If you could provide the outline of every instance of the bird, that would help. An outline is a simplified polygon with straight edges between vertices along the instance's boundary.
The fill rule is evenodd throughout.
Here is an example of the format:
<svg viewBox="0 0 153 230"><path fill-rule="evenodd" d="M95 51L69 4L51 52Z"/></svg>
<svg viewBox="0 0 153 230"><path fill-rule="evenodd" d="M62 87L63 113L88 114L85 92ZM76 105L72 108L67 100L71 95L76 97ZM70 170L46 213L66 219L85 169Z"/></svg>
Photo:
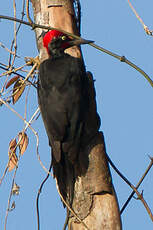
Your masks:
<svg viewBox="0 0 153 230"><path fill-rule="evenodd" d="M72 177L71 175L76 163L80 149L83 145L84 137L87 133L85 129L86 119L89 114L89 79L87 75L84 63L82 58L73 57L64 51L73 46L78 46L82 44L88 44L93 42L93 41L80 38L73 38L57 30L50 30L43 36L43 45L46 49L49 57L41 63L39 69L38 84L37 88L38 94L38 101L41 113L48 137L50 145L52 149L52 160L54 175L58 182L62 194L65 199L67 190L71 190Z"/></svg>
<svg viewBox="0 0 153 230"><path fill-rule="evenodd" d="M71 47L75 45L86 44L90 43L92 41L81 39L73 39L61 32L56 30L52 30L46 33L43 39L43 44L46 48L49 56L49 58L44 61L40 64L39 70L38 93L38 100L42 116L49 139L50 144L53 149L53 155L56 161L60 163L62 152L67 152L70 159L75 160L75 156L77 151L79 151L79 145L85 121L85 115L88 110L88 80L85 69L83 61L79 58L75 58L64 52L66 49Z"/></svg>

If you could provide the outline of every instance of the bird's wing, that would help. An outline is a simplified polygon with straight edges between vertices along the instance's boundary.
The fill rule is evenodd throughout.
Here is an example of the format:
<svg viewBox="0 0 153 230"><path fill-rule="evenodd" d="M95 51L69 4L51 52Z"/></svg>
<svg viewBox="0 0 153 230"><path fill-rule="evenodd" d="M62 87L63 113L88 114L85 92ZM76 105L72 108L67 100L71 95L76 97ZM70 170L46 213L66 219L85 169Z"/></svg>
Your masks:
<svg viewBox="0 0 153 230"><path fill-rule="evenodd" d="M38 100L42 116L47 133L49 140L49 141L51 145L54 149L53 153L56 160L59 161L61 157L61 142L63 141L67 131L67 126L68 128L69 124L67 116L67 111L66 113L65 107L62 101L62 95L60 95L58 91L54 85L48 83L48 76L44 76L44 69L43 71L44 66L42 63L40 66L39 72L38 93Z"/></svg>

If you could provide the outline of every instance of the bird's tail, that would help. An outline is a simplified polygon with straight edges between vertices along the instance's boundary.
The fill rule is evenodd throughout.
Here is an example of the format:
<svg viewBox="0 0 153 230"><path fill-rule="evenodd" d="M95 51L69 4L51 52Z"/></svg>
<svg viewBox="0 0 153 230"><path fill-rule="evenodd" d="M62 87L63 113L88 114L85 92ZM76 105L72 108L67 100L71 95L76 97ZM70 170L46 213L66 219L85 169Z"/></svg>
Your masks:
<svg viewBox="0 0 153 230"><path fill-rule="evenodd" d="M57 180L58 185L59 189L60 192L63 198L68 204L71 207L73 199L74 187L75 177L74 168L73 164L69 161L67 153L62 153L60 162L57 162L55 158L54 159L54 154L52 154L52 158L53 172L54 176Z"/></svg>

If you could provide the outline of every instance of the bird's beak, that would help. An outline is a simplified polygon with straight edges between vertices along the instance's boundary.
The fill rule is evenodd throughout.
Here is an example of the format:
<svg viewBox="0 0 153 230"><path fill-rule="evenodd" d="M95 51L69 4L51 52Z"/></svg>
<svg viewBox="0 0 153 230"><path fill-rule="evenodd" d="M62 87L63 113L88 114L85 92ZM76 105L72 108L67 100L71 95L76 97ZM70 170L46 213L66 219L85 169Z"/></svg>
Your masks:
<svg viewBox="0 0 153 230"><path fill-rule="evenodd" d="M80 39L75 39L71 40L68 42L69 46L69 47L82 45L83 44L89 44L94 42L94 41L82 39L83 38L78 38Z"/></svg>

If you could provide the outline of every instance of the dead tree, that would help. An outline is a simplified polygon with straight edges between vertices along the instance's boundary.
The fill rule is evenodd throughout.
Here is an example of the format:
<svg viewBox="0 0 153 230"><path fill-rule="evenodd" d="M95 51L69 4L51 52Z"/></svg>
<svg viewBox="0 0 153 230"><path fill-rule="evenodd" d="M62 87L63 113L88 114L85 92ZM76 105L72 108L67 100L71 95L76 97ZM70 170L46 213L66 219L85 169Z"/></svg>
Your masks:
<svg viewBox="0 0 153 230"><path fill-rule="evenodd" d="M70 212L68 223L68 229L78 230L83 230L87 229L94 230L117 230L121 229L121 223L118 204L112 181L107 159L105 146L104 137L102 132L98 132L91 142L87 144L83 153L79 153L79 160L78 164L75 168L75 175L74 194L72 206L71 206L78 218L77 218ZM73 34L79 35L79 27L80 23L79 20L80 16L77 17L74 8L74 0L31 0L33 8L35 23L61 29ZM95 121L96 126L96 119L97 115L96 111L95 92L92 75L88 73L91 82L90 91L90 115L87 119L87 125L89 125ZM42 38L40 38L43 29L35 28L37 45L40 55L40 59L41 61L47 58L47 54L42 45ZM78 47L74 47L68 50L70 55L80 58L82 57L81 51ZM80 4L76 0L76 4ZM79 217L81 221L77 221Z"/></svg>

